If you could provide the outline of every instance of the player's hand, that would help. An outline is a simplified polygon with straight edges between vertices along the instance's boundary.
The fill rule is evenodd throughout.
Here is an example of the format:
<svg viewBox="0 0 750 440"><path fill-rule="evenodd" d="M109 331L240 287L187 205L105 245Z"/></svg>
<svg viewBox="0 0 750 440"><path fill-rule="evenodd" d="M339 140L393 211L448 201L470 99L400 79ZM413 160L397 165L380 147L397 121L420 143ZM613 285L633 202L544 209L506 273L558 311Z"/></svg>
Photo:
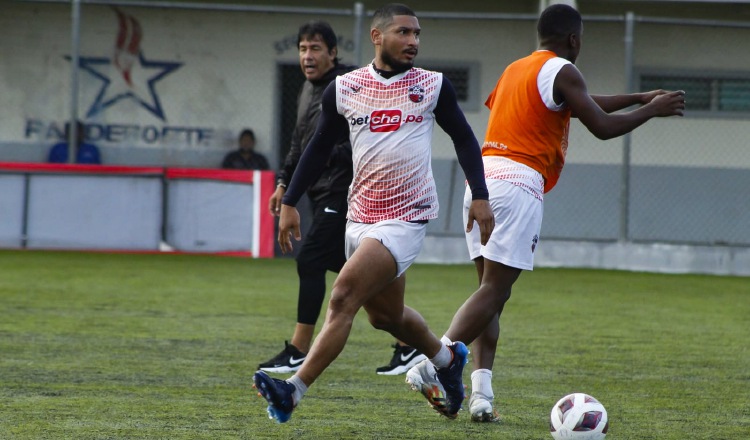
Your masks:
<svg viewBox="0 0 750 440"><path fill-rule="evenodd" d="M296 241L301 241L300 224L300 217L296 208L294 207L282 204L280 210L279 230L278 241L282 251L285 254L293 250L291 239L292 235Z"/></svg>
<svg viewBox="0 0 750 440"><path fill-rule="evenodd" d="M465 231L470 232L473 228L475 220L480 227L480 240L482 245L486 245L490 237L495 225L495 218L488 201L486 200L473 200L470 206L468 214L468 220Z"/></svg>
<svg viewBox="0 0 750 440"><path fill-rule="evenodd" d="M641 96L641 104L644 105L649 103L657 96L662 95L668 93L667 91L662 89L657 89L659 90L653 90L648 92L644 92L640 94Z"/></svg>
<svg viewBox="0 0 750 440"><path fill-rule="evenodd" d="M657 117L674 116L682 116L685 108L685 92L681 90L670 92L656 96L652 100L649 105L652 106L655 112Z"/></svg>
<svg viewBox="0 0 750 440"><path fill-rule="evenodd" d="M285 193L285 188L281 186L278 186L273 194L269 199L269 210L272 216L279 216L281 208L281 201Z"/></svg>

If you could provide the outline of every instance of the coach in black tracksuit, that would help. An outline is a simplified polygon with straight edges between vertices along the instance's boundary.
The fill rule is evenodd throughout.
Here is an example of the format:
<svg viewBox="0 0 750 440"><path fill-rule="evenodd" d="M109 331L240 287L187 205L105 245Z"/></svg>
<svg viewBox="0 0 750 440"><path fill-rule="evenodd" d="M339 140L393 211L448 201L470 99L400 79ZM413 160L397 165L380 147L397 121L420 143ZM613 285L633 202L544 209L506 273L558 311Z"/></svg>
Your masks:
<svg viewBox="0 0 750 440"><path fill-rule="evenodd" d="M300 280L300 292L298 306L298 322L314 326L318 318L326 290L324 273L328 270L338 273L345 261L344 243L347 209L347 198L349 186L353 177L352 151L348 136L337 141L325 168L318 180L307 191L307 195L312 205L313 216L311 225L305 237L297 257L297 270ZM324 89L336 76L353 70L354 66L347 66L336 63L333 69L328 71L319 81L305 81L300 91L296 125L292 136L290 149L280 170L277 175L277 192L283 193L290 180L302 153L314 133L321 109L321 98Z"/></svg>

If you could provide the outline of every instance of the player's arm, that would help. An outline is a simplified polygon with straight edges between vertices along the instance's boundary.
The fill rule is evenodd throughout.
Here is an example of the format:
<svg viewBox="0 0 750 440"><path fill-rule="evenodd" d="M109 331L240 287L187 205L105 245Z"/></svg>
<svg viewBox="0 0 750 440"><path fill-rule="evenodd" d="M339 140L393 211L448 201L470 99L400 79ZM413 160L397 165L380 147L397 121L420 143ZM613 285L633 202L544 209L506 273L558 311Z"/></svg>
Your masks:
<svg viewBox="0 0 750 440"><path fill-rule="evenodd" d="M334 145L348 130L348 123L337 111L335 81L330 83L323 94L321 112L314 134L303 152L282 200L279 223L279 235L278 240L281 248L284 253L292 250L291 235L297 240L301 240L299 214L295 207L307 188L318 178L325 167Z"/></svg>
<svg viewBox="0 0 750 440"><path fill-rule="evenodd" d="M301 142L303 135L303 131L299 125L296 125L291 136L290 147L285 159L276 176L276 188L269 200L269 209L272 215L276 216L280 215L281 201L285 194L287 188L301 156Z"/></svg>
<svg viewBox="0 0 750 440"><path fill-rule="evenodd" d="M294 207L308 187L317 180L327 163L335 144L344 136L348 135L348 122L338 112L336 106L336 93L335 82L331 82L323 92L321 106L321 111L315 131L300 158L282 201L283 204Z"/></svg>
<svg viewBox="0 0 750 440"><path fill-rule="evenodd" d="M280 183L287 187L298 164L302 153L302 141L304 134L304 130L300 125L296 125L292 133L288 152L281 167L277 176L277 183Z"/></svg>
<svg viewBox="0 0 750 440"><path fill-rule="evenodd" d="M484 176L484 169L480 149L476 138L462 111L458 105L455 90L448 78L444 77L437 103L433 112L437 123L450 137L453 142L459 163L463 169L472 192L472 199L488 199L488 193Z"/></svg>
<svg viewBox="0 0 750 440"><path fill-rule="evenodd" d="M668 93L667 91L660 89L646 92L616 95L591 95L592 99L607 113L611 113L620 110L636 105L645 105L652 101L656 96Z"/></svg>
<svg viewBox="0 0 750 440"><path fill-rule="evenodd" d="M472 193L472 200L467 227L467 231L472 230L474 221L480 225L481 244L486 244L494 227L494 216L488 202L489 194L486 184L480 147L472 130L458 104L455 91L450 81L444 76L439 97L433 112L437 123L452 139L459 163L463 170Z"/></svg>
<svg viewBox="0 0 750 440"><path fill-rule="evenodd" d="M684 92L680 91L666 93L654 97L649 103L629 112L613 114L606 113L594 100L588 93L585 81L579 70L572 63L562 67L555 79L554 86L554 93L565 101L570 108L573 115L579 119L593 135L601 139L608 139L620 136L633 130L653 117L682 115L685 107Z"/></svg>

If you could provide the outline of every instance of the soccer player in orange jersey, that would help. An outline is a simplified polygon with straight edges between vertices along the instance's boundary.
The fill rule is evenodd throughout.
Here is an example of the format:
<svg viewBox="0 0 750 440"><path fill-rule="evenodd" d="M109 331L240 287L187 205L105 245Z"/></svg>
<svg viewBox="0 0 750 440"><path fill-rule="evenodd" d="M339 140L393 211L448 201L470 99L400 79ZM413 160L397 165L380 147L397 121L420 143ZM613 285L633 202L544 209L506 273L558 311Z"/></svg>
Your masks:
<svg viewBox="0 0 750 440"><path fill-rule="evenodd" d="M629 132L654 117L681 116L685 107L684 92L655 90L651 92L609 96L593 96L588 93L585 80L574 64L581 48L583 26L580 14L570 6L557 4L544 9L538 21L539 50L508 65L486 102L490 114L482 152L491 205L496 219L495 227L487 244L483 246L475 230L466 233L467 244L480 280L480 287L458 310L443 338L444 342L460 341L473 344L474 370L471 375L472 389L469 405L472 421L496 421L497 416L493 408L492 369L499 333L499 319L512 287L522 270L532 270L534 251L538 243L542 219L544 194L554 188L563 167L567 148L570 116L576 117L599 139L609 139ZM429 374L430 362L424 361L407 372L407 378ZM633 105L642 105L631 112L610 114Z"/></svg>

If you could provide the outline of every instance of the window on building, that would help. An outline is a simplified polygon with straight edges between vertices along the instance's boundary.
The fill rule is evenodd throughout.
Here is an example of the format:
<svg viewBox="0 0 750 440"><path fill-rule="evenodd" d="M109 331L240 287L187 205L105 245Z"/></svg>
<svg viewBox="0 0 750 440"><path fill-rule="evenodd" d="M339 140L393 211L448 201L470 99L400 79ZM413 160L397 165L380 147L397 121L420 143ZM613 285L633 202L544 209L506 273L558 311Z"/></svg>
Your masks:
<svg viewBox="0 0 750 440"><path fill-rule="evenodd" d="M479 64L468 62L420 62L418 67L430 70L441 72L448 78L455 89L459 106L465 111L479 111L479 105L478 93L479 83Z"/></svg>
<svg viewBox="0 0 750 440"><path fill-rule="evenodd" d="M745 75L690 73L642 73L639 78L640 84L639 91L647 91L656 89L677 90L685 90L687 104L686 115L692 114L702 116L707 114L719 116L733 116L743 113L750 113L750 75Z"/></svg>

